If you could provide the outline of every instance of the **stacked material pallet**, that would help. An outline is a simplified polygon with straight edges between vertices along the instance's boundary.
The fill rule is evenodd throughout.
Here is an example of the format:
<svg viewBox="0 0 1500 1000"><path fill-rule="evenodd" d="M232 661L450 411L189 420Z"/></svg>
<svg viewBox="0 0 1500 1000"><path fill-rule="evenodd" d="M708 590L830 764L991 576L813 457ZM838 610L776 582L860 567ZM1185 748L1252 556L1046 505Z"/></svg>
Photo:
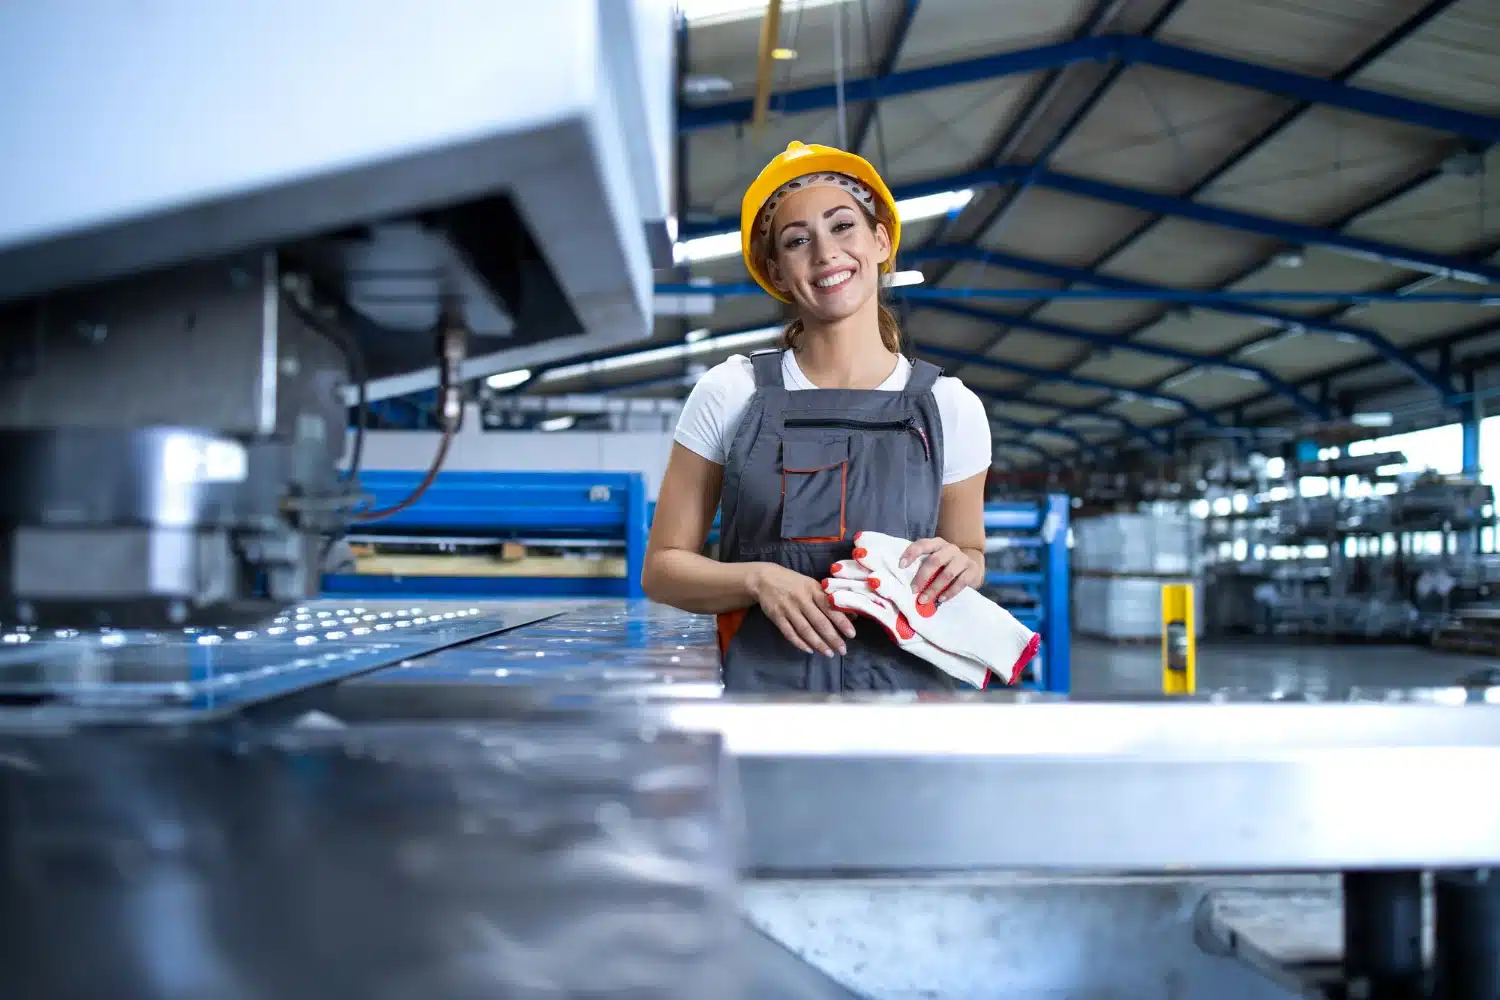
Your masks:
<svg viewBox="0 0 1500 1000"><path fill-rule="evenodd" d="M1123 513L1077 521L1074 527L1074 625L1079 633L1115 641L1139 641L1159 638L1161 630L1161 587L1169 583L1199 583L1201 522L1184 511L1161 513ZM1195 586L1195 632L1203 634L1202 586Z"/></svg>

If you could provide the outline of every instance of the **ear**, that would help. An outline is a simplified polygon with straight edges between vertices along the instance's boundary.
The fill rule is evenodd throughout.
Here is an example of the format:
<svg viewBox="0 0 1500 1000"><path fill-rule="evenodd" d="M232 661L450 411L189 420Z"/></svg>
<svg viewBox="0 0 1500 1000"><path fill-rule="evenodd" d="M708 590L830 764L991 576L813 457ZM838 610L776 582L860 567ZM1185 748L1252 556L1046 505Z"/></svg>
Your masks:
<svg viewBox="0 0 1500 1000"><path fill-rule="evenodd" d="M877 222L874 233L877 246L876 264L885 264L891 260L891 241L889 232L884 222Z"/></svg>
<svg viewBox="0 0 1500 1000"><path fill-rule="evenodd" d="M767 257L764 265L766 277L774 288L784 293L790 294L789 284L773 254Z"/></svg>

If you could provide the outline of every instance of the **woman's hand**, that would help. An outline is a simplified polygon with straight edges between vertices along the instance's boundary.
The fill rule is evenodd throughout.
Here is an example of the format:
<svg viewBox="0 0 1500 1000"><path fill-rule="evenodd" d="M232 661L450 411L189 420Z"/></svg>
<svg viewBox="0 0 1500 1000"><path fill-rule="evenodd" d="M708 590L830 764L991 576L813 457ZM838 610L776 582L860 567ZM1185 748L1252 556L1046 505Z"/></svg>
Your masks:
<svg viewBox="0 0 1500 1000"><path fill-rule="evenodd" d="M804 652L833 656L835 650L841 655L847 652L844 637L853 638L856 631L848 616L832 607L819 581L776 564L762 563L757 565L750 579L750 589L762 610L792 644Z"/></svg>
<svg viewBox="0 0 1500 1000"><path fill-rule="evenodd" d="M917 595L918 603L940 603L956 596L967 587L979 587L983 580L983 569L958 546L944 538L926 538L911 543L901 556L900 565L905 567L920 559L921 564L912 582L912 592Z"/></svg>

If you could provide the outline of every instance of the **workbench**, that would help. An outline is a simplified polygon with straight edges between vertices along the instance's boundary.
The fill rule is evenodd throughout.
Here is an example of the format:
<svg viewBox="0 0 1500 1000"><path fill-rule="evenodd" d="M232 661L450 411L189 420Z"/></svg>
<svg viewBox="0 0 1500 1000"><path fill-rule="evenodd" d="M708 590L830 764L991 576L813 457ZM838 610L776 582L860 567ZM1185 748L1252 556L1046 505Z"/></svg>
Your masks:
<svg viewBox="0 0 1500 1000"><path fill-rule="evenodd" d="M527 975L573 996L628 980L639 997L732 998L735 962L774 997L1161 996L1258 999L1285 995L1279 982L1331 997L1328 964L1369 962L1369 953L1327 954L1326 932L1309 931L1319 957L1273 962L1265 912L1306 920L1288 888L1337 899L1338 876L1361 890L1359 916L1376 929L1398 925L1410 892L1378 881L1403 872L1471 872L1500 862L1500 709L1492 691L1356 692L1349 702L1316 704L1202 698L1090 702L1025 691L913 697L722 697L709 620L630 600L469 603L318 602L257 629L164 634L6 632L0 645L0 691L11 701L0 742L13 864L0 877L13 930L0 938L0 962L41 989L81 983L123 1000L227 994L261 1000L313 982L324 997L387 996L391 982L425 997L510 996ZM143 962L161 949L159 928L198 929L170 945L189 989L166 989ZM58 927L88 928L90 950L65 949Z"/></svg>

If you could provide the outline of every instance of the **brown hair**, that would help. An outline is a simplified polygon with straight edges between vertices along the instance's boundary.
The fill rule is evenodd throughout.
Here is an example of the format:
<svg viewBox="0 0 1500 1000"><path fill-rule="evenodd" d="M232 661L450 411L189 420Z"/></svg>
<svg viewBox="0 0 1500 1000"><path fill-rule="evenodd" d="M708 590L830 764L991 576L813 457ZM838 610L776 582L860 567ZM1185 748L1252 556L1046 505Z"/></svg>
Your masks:
<svg viewBox="0 0 1500 1000"><path fill-rule="evenodd" d="M881 342L888 351L897 354L901 353L902 333L896 314L882 302L878 306L878 326ZM783 349L794 350L805 329L801 318L795 318L784 328L781 339ZM768 231L756 248L762 273L767 273L766 264L775 255L775 246L772 232ZM864 209L864 214L872 231L879 225L886 225L888 234L892 228L886 217L885 207L878 202L874 213ZM889 265L894 271L894 259Z"/></svg>

